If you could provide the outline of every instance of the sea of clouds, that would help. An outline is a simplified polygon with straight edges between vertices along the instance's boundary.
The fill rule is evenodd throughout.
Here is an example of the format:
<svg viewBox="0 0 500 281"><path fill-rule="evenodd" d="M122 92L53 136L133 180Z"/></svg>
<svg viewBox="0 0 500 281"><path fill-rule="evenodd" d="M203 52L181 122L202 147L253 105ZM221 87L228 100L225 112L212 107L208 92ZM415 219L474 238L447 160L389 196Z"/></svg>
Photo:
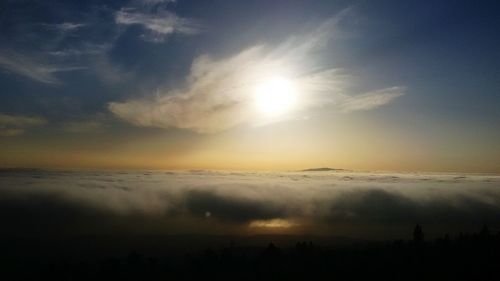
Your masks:
<svg viewBox="0 0 500 281"><path fill-rule="evenodd" d="M192 170L188 171L128 171L116 172L25 170L0 170L0 218L4 235L93 234L246 234L273 233L297 234L338 235L360 238L390 238L405 237L416 223L422 224L429 235L447 232L476 231L485 223L494 231L500 230L500 176L480 174L396 173L339 171L317 172L248 172Z"/></svg>

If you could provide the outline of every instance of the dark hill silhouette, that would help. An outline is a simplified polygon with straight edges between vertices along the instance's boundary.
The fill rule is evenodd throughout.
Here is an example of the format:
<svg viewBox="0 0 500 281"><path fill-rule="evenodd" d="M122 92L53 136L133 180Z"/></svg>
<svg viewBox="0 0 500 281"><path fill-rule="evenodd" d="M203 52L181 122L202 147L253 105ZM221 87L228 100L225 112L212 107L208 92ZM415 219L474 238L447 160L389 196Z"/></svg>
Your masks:
<svg viewBox="0 0 500 281"><path fill-rule="evenodd" d="M121 257L105 257L98 254L82 259L78 253L72 256L60 253L58 257L50 259L34 256L28 250L21 256L13 257L5 247L0 253L0 275L3 280L364 280L368 279L399 280L500 280L500 233L493 234L486 225L477 233L461 233L456 236L447 234L434 240L424 239L425 226L417 225L412 232L408 231L409 238L413 234L413 239L389 241L381 243L358 243L336 247L320 245L313 241L299 240L293 245L284 246L274 241L269 241L258 246L244 246L229 240L224 243L205 248L191 249L186 252L173 252L160 244L156 244L158 255L149 256L133 249L127 249L131 244L121 244ZM31 247L34 249L40 245L31 240ZM99 247L90 241L85 247ZM10 244L16 239L11 237Z"/></svg>
<svg viewBox="0 0 500 281"><path fill-rule="evenodd" d="M317 168L312 168L301 170L301 172L318 172L335 171L347 171L344 169L333 168L325 167L321 167Z"/></svg>

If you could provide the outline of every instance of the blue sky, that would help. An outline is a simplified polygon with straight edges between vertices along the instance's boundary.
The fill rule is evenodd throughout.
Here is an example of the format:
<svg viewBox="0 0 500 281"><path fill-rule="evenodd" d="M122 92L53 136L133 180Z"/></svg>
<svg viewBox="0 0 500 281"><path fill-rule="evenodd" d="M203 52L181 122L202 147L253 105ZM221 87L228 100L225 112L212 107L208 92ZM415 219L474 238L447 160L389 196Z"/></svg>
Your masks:
<svg viewBox="0 0 500 281"><path fill-rule="evenodd" d="M130 152L130 142L136 142L138 147L131 155L139 155L143 149L149 154L138 162L148 162L156 153L170 159L171 151L182 150L198 156L179 157L171 163L147 165L157 167L210 167L211 157L219 153L226 155L241 153L220 147L240 146L242 134L251 142L259 142L269 130L294 130L272 139L278 142L304 135L325 141L341 139L335 149L324 147L328 155L314 162L316 150L303 165L337 165L368 169L398 169L397 162L406 162L400 169L494 171L500 170L500 73L499 5L492 1L283 1L175 1L147 0L125 1L34 1L3 1L0 5L0 141L6 156L0 158L3 165L65 166L89 151L105 151L110 147L121 146L107 157L119 159ZM280 117L262 121L259 115L247 113L244 88L222 94L219 89L230 89L248 81L254 75L239 73L250 69L260 73L268 63L282 72L268 75L289 75L291 80L306 83L309 94L296 111ZM276 160L270 164L252 158L247 166L232 161L215 167L290 167ZM293 167L298 167L309 146L291 145L297 152ZM48 162L44 157L57 148L68 157ZM34 160L16 159L13 151L32 151ZM104 165L96 158L86 160L86 166L117 166L112 161ZM375 154L381 150L391 155L387 161ZM264 153L261 146L252 146L247 151ZM362 155L364 150L364 161L344 160Z"/></svg>

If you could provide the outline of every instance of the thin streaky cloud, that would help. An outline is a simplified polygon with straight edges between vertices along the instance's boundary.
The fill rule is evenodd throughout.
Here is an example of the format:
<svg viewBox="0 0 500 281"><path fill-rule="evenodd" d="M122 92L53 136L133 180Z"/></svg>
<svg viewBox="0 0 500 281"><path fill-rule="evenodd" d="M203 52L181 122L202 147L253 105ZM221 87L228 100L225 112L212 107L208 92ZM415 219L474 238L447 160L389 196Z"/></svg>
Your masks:
<svg viewBox="0 0 500 281"><path fill-rule="evenodd" d="M99 44L85 43L80 46L71 48L64 48L53 50L48 52L49 55L57 57L61 57L84 56L95 56L104 54L111 48L112 44Z"/></svg>
<svg viewBox="0 0 500 281"><path fill-rule="evenodd" d="M133 1L146 6L151 6L162 5L166 5L177 2L176 0L136 0L138 1Z"/></svg>
<svg viewBox="0 0 500 281"><path fill-rule="evenodd" d="M392 102L394 99L403 95L406 87L391 87L388 88L372 91L362 94L354 96L346 96L344 101L339 103L339 107L341 111L346 113L354 111L363 110L368 110L376 108Z"/></svg>
<svg viewBox="0 0 500 281"><path fill-rule="evenodd" d="M0 137L12 137L21 135L25 133L25 129L17 128L13 128L1 129L0 127Z"/></svg>
<svg viewBox="0 0 500 281"><path fill-rule="evenodd" d="M89 133L101 131L103 128L103 124L97 121L91 120L87 120L89 121L78 121L65 123L63 127L64 131L72 133Z"/></svg>
<svg viewBox="0 0 500 281"><path fill-rule="evenodd" d="M77 30L87 25L83 23L82 23L62 22L64 23L52 24L45 24L43 25L49 28L53 28L57 30L59 30L63 32L68 32Z"/></svg>
<svg viewBox="0 0 500 281"><path fill-rule="evenodd" d="M32 116L14 115L0 114L0 136L8 137L11 136L17 136L25 133L27 128L45 125L47 122L44 118L40 117Z"/></svg>
<svg viewBox="0 0 500 281"><path fill-rule="evenodd" d="M38 82L49 84L57 84L62 83L54 74L58 72L65 72L85 69L85 67L75 66L68 66L50 65L38 62L34 59L11 51L0 52L0 67L9 72L17 74Z"/></svg>
<svg viewBox="0 0 500 281"><path fill-rule="evenodd" d="M169 36L175 33L188 35L197 34L200 30L200 26L195 20L180 17L173 13L165 10L161 10L156 12L151 13L138 11L132 8L123 8L115 13L115 22L120 25L140 25L149 32L143 36L147 40L159 42L164 41Z"/></svg>
<svg viewBox="0 0 500 281"><path fill-rule="evenodd" d="M95 133L105 131L103 130L107 128L106 124L107 118L106 114L98 113L92 116L89 116L83 119L69 121L62 123L62 128L65 132L74 133Z"/></svg>

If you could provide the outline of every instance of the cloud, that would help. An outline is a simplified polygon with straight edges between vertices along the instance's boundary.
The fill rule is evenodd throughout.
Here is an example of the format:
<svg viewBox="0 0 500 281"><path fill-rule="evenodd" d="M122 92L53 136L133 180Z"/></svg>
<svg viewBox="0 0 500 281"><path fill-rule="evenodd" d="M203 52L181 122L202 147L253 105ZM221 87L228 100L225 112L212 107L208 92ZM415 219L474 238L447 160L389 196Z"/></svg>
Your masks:
<svg viewBox="0 0 500 281"><path fill-rule="evenodd" d="M46 120L40 117L15 116L12 115L0 114L0 136L4 136L4 137L21 135L25 132L26 128L40 126L46 124L47 122Z"/></svg>
<svg viewBox="0 0 500 281"><path fill-rule="evenodd" d="M96 114L85 119L66 122L62 124L62 129L67 132L74 133L94 133L103 131L106 127L105 122L106 124L106 116L102 114Z"/></svg>
<svg viewBox="0 0 500 281"><path fill-rule="evenodd" d="M138 0L139 3L143 5L149 6L162 5L166 5L177 2L175 1L177 0Z"/></svg>
<svg viewBox="0 0 500 281"><path fill-rule="evenodd" d="M161 10L154 12L142 12L132 8L123 8L115 13L115 23L122 25L140 25L149 32L144 35L144 39L155 42L162 42L169 36L176 33L189 35L198 33L200 30L200 26L194 20L180 17L173 13L165 10Z"/></svg>
<svg viewBox="0 0 500 281"><path fill-rule="evenodd" d="M403 95L404 91L404 87L392 87L373 91L364 94L353 96L346 96L344 101L339 103L339 108L344 112L350 112L358 110L367 110L376 108L389 103L396 98Z"/></svg>
<svg viewBox="0 0 500 281"><path fill-rule="evenodd" d="M12 51L2 51L0 54L0 67L7 71L26 77L38 82L49 84L57 84L61 83L57 77L53 74L60 72L65 72L85 69L84 67L68 66L62 66L46 64L39 62L34 59Z"/></svg>
<svg viewBox="0 0 500 281"><path fill-rule="evenodd" d="M348 94L350 83L350 76L343 70L333 67L322 67L321 57L315 55L323 50L336 33L338 18L334 18L312 31L291 37L283 43L273 47L263 44L252 46L228 57L214 58L208 55L201 55L192 62L190 74L186 78L185 85L175 88L160 89L149 96L142 98L132 98L126 101L111 102L107 108L118 117L135 125L145 127L174 128L188 129L200 133L213 133L232 128L241 124L257 124L268 123L269 120L262 120L262 114L255 110L254 91L260 83L277 75L287 77L295 84L299 97L294 112L299 113L311 108L325 106L332 106L344 112L373 109L388 103L403 93L404 87L394 87L372 91L359 95Z"/></svg>
<svg viewBox="0 0 500 281"><path fill-rule="evenodd" d="M0 129L0 137L11 137L21 135L25 132L25 129L17 128L4 128Z"/></svg>
<svg viewBox="0 0 500 281"><path fill-rule="evenodd" d="M111 44L95 44L86 42L81 44L76 48L58 49L53 51L49 51L48 54L57 57L62 57L60 58L75 56L95 56L104 55L110 48Z"/></svg>
<svg viewBox="0 0 500 281"><path fill-rule="evenodd" d="M188 78L189 84L185 90L175 90L164 92L158 92L153 98L130 100L126 102L113 102L109 104L109 110L117 116L138 126L167 128L174 127L193 130L202 133L215 132L233 127L248 119L247 104L245 100L250 90L244 81L251 79L252 73L262 62L256 59L260 56L262 48L257 47L245 51L226 60L214 61L207 56L199 57L192 65L190 78Z"/></svg>
<svg viewBox="0 0 500 281"><path fill-rule="evenodd" d="M64 23L52 24L44 24L45 27L53 29L63 32L68 32L75 31L87 25L82 23L62 22Z"/></svg>
<svg viewBox="0 0 500 281"><path fill-rule="evenodd" d="M498 176L434 174L389 174L342 172L315 173L299 172L268 173L248 172L233 173L221 171L217 172L68 172L29 170L0 170L0 219L3 230L19 234L25 231L45 233L96 233L109 232L114 234L129 233L155 234L170 233L232 234L255 230L256 226L263 228L277 222L296 231L305 231L310 234L333 234L369 238L376 234L369 227L377 227L386 238L407 234L409 229L417 222L423 225L427 233L441 234L446 231L468 231L487 223L494 229L499 228L498 217L500 213L500 193L496 187L500 181ZM394 231L403 228L403 232Z"/></svg>
<svg viewBox="0 0 500 281"><path fill-rule="evenodd" d="M63 129L68 132L75 133L82 133L97 132L103 129L103 124L97 121L93 121L91 120L89 121L81 121L69 122L64 124Z"/></svg>
<svg viewBox="0 0 500 281"><path fill-rule="evenodd" d="M86 42L76 47L65 49L61 49L49 52L47 53L59 59L83 59L88 66L88 68L93 70L98 78L104 82L112 84L120 82L133 77L133 72L124 70L121 66L112 63L108 55L109 50L112 48L113 44L109 42L107 43L97 44Z"/></svg>
<svg viewBox="0 0 500 281"><path fill-rule="evenodd" d="M121 82L128 80L133 79L135 74L132 71L128 70L121 66L113 63L110 58L107 54L102 54L94 57L89 60L98 78L99 79L106 83L113 84Z"/></svg>

